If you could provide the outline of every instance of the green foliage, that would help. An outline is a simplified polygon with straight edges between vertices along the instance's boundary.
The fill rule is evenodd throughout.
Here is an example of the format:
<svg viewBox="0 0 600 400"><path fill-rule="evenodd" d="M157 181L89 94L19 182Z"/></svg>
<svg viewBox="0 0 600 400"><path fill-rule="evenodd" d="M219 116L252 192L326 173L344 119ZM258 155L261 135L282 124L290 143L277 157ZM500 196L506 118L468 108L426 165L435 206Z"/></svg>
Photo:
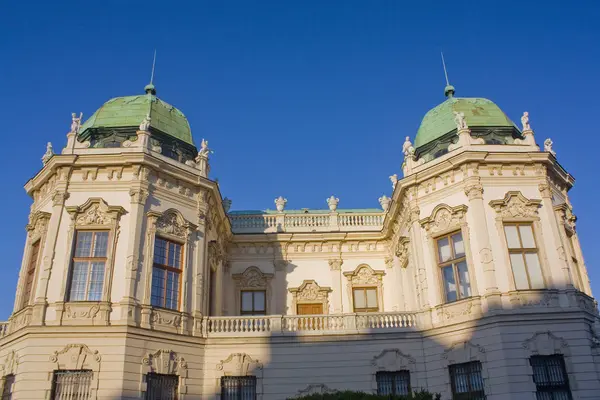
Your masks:
<svg viewBox="0 0 600 400"><path fill-rule="evenodd" d="M435 394L422 390L407 396L394 396L370 394L362 392L346 391L337 391L332 393L320 394L314 394L306 396L293 398L293 400L441 400L441 394Z"/></svg>

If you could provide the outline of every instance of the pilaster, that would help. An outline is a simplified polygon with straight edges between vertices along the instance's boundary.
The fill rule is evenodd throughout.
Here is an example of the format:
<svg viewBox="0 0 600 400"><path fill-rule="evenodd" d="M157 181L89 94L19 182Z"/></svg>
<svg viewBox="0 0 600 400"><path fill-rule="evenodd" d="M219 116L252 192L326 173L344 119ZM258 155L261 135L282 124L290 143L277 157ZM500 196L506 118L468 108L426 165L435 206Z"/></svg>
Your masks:
<svg viewBox="0 0 600 400"><path fill-rule="evenodd" d="M328 262L330 267L332 287L332 301L331 301L334 314L339 314L344 312L343 308L342 295L342 280L341 267L344 261L340 259L330 259Z"/></svg>
<svg viewBox="0 0 600 400"><path fill-rule="evenodd" d="M274 280L273 301L271 310L273 310L273 313L281 315L286 314L287 296L287 288L286 277L287 271L288 261L284 260L274 260L273 263L275 272L274 276Z"/></svg>

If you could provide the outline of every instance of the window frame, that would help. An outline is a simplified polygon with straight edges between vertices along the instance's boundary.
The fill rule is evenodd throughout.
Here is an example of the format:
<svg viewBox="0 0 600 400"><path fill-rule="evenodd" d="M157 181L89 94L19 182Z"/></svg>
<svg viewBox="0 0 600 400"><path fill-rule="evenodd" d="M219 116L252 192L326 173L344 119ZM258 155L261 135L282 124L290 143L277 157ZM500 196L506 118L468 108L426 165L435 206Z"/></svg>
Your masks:
<svg viewBox="0 0 600 400"><path fill-rule="evenodd" d="M254 392L252 399L247 398L249 397L244 397L243 400L257 400L258 384L258 380L257 376L253 375L237 376L225 376L225 375L220 378L220 385L221 389L220 394L220 400L242 400L242 392L241 392L243 380L248 380L253 382ZM235 380L238 384L236 389L237 393L233 397L229 396L226 396L224 392L226 388L225 384L227 380Z"/></svg>
<svg viewBox="0 0 600 400"><path fill-rule="evenodd" d="M376 382L377 386L377 395L402 396L406 396L412 393L411 381L410 376L410 370L404 369L405 370L389 371L377 371L375 375ZM391 376L392 388L392 393L383 393L380 387L380 377L387 375ZM407 393L396 393L396 383L399 377L400 380L406 376L407 389Z"/></svg>
<svg viewBox="0 0 600 400"><path fill-rule="evenodd" d="M542 264L541 255L535 228L533 221L504 221L502 225L502 229L508 253L508 261L511 268L512 280L515 290L543 290L549 288ZM510 248L506 231L506 226L515 226L520 244L522 247L523 243L520 230L520 226L530 226L535 248L528 248L524 247L516 248ZM525 254L536 254L537 256L541 275L544 287L542 288L532 288L530 275ZM521 254L524 264L528 287L527 289L518 289L511 258L511 254Z"/></svg>
<svg viewBox="0 0 600 400"><path fill-rule="evenodd" d="M12 400L16 378L15 374L11 373L6 375L2 378L2 391L0 394L0 400ZM10 386L8 387L10 391L7 394L7 381L9 381L10 379Z"/></svg>
<svg viewBox="0 0 600 400"><path fill-rule="evenodd" d="M256 315L254 316L259 316L266 315L267 307L267 289L241 289L240 292L240 315L251 316ZM264 297L264 310L257 312L254 308L254 293L258 292L263 293ZM243 311L243 297L246 292L252 293L252 311Z"/></svg>
<svg viewBox="0 0 600 400"><path fill-rule="evenodd" d="M352 286L352 298L353 312L357 313L360 312L380 312L379 307L379 295L377 286L359 286ZM356 293L357 289L359 291L363 291L365 298L365 304L367 307L361 308L356 308ZM376 306L374 307L368 307L367 298L367 290L375 290L375 294Z"/></svg>
<svg viewBox="0 0 600 400"><path fill-rule="evenodd" d="M174 396L171 400L178 400L179 394L180 376L176 374L165 374L153 372L149 372L145 374L146 390L144 394L144 400L151 400L150 393L152 378L155 377L157 382L162 382L161 377L167 377L175 380L174 393L173 391ZM168 398L164 400L169 400Z"/></svg>
<svg viewBox="0 0 600 400"><path fill-rule="evenodd" d="M182 292L184 273L183 269L185 264L185 243L157 234L154 239L153 243L152 262L152 268L150 292L150 305L156 308L160 308L173 311L180 311L182 302ZM164 301L162 305L157 305L152 302L152 290L155 276L154 271L155 267L161 269L166 273L171 272L179 274L179 280L177 296L177 308L171 308L166 306L167 296L166 297L167 287L166 282L167 278L165 274L165 284L163 296ZM160 264L155 261L157 239L167 242L167 252L164 256L168 263L169 255L169 251L172 247L168 244L174 244L180 246L180 252L179 259L180 269L168 265Z"/></svg>
<svg viewBox="0 0 600 400"><path fill-rule="evenodd" d="M112 240L111 236L112 232L111 229L75 229L73 240L72 250L70 258L70 263L68 281L66 288L66 302L94 302L103 301L107 280L108 264L111 257L109 252L112 250L111 241ZM107 233L106 248L106 253L104 257L76 257L78 235L85 232L89 232L93 233L92 240L89 250L90 255L94 253L97 233ZM88 262L87 271L84 300L74 300L70 297L72 296L71 291L73 283L73 277L75 262L80 262L82 261ZM104 267L102 287L99 300L89 300L91 277L91 266L93 262L98 262L100 261L104 262Z"/></svg>
<svg viewBox="0 0 600 400"><path fill-rule="evenodd" d="M23 289L19 311L33 303L31 297L35 294L37 273L42 251L42 238L38 238L29 246L30 248L28 262L24 274ZM28 279L31 275L31 284L28 286ZM37 250L35 254L35 261L34 258L34 250L37 245ZM27 293L29 287L29 293Z"/></svg>
<svg viewBox="0 0 600 400"><path fill-rule="evenodd" d="M467 244L463 230L460 228L441 233L433 237L433 241L435 254L436 263L441 289L443 304L448 304L453 303L470 298L474 296L473 280L469 266L467 254ZM447 266L452 266L454 281L457 288L456 293L456 300L448 300L447 297L445 281L443 270ZM457 266L460 262L464 262L466 266L469 279L469 283L470 295L461 297L460 290L460 277ZM451 251L451 258L445 261L440 260L439 241L443 239L448 239L449 246ZM460 234L462 239L464 250L464 254L460 257L456 257L454 246L454 242L451 237L457 234Z"/></svg>
<svg viewBox="0 0 600 400"><path fill-rule="evenodd" d="M554 354L550 355L532 355L529 359L529 363L532 369L532 380L536 388L536 395L539 393L549 393L551 394L559 392L559 393L567 391L568 399L571 400L573 398L570 386L568 374L564 357L562 354ZM564 383L560 385L554 385L549 382L550 384L540 387L536 381L536 373L533 361L536 359L541 359L545 361L542 366L546 375L550 376L549 366L547 361L554 360L558 360L558 363L561 368L562 376Z"/></svg>
<svg viewBox="0 0 600 400"><path fill-rule="evenodd" d="M50 395L50 400L57 400L56 393L58 381L58 376L61 374L66 375L72 373L80 373L78 374L86 373L90 373L90 378L88 384L88 392L87 398L92 398L94 392L93 385L95 382L94 375L94 371L91 369L74 369L76 370L68 369L54 369L52 376L52 383ZM79 381L77 385L79 386Z"/></svg>
<svg viewBox="0 0 600 400"><path fill-rule="evenodd" d="M447 365L450 377L450 381L452 397L452 400L482 400L486 399L485 388L485 382L483 376L483 366L480 360L472 361ZM456 385L456 369L461 367L465 367L469 368L468 372L468 378L466 381L470 390L467 392L458 393ZM479 373L481 381L481 390L473 390L472 383L472 374ZM477 370L473 369L477 366Z"/></svg>

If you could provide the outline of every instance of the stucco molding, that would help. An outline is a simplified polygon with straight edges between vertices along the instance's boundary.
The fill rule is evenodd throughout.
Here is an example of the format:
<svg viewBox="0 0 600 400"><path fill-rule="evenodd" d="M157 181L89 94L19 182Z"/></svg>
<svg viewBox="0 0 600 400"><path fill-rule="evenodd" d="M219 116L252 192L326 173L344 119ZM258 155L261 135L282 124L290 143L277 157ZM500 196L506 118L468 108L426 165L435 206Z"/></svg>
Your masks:
<svg viewBox="0 0 600 400"><path fill-rule="evenodd" d="M468 207L465 205L461 205L454 207L452 207L446 204L438 204L432 211L429 217L423 218L419 222L423 228L425 228L429 235L434 235L460 228L465 222L465 217Z"/></svg>
<svg viewBox="0 0 600 400"><path fill-rule="evenodd" d="M292 307L293 313L297 313L297 304L321 304L322 306L323 314L328 314L329 308L329 294L333 290L329 287L320 287L317 282L313 280L304 280L300 287L288 289L292 296Z"/></svg>
<svg viewBox="0 0 600 400"><path fill-rule="evenodd" d="M102 358L98 350L91 350L87 345L74 343L66 345L63 349L55 351L49 357L49 361L52 366L49 370L92 370L92 380L90 384L90 394L89 399L97 399L97 395L99 384L99 375L101 368L101 364ZM46 398L50 398L50 394L52 387L53 373L49 371L46 393Z"/></svg>
<svg viewBox="0 0 600 400"><path fill-rule="evenodd" d="M0 368L1 377L5 377L7 375L16 375L17 373L18 367L20 363L19 361L19 357L18 353L13 350L11 350L4 359L2 364Z"/></svg>
<svg viewBox="0 0 600 400"><path fill-rule="evenodd" d="M349 298L349 304L351 305L351 309L354 309L354 303L353 288L358 287L375 287L377 290L377 294L378 308L380 311L384 310L383 305L383 277L386 273L384 271L374 270L367 264L359 264L354 271L349 271L342 273L347 279L347 291Z"/></svg>
<svg viewBox="0 0 600 400"><path fill-rule="evenodd" d="M178 398L183 400L184 396L187 392L186 379L188 375L188 366L186 360L171 349L162 348L152 352L148 352L141 360L141 370L142 380L140 386L140 391L142 396L147 390L147 381L146 377L148 373L152 373L168 375L176 375L179 377L178 392Z"/></svg>
<svg viewBox="0 0 600 400"><path fill-rule="evenodd" d="M570 355L569 346L566 340L560 337L555 336L551 331L541 331L536 333L522 343L522 348L529 351L533 355L545 355L562 354L566 356Z"/></svg>
<svg viewBox="0 0 600 400"><path fill-rule="evenodd" d="M538 210L541 206L542 201L535 199L532 200L527 198L519 191L508 191L503 199L493 200L489 202L489 205L497 212L499 217L510 220L513 219L538 219Z"/></svg>

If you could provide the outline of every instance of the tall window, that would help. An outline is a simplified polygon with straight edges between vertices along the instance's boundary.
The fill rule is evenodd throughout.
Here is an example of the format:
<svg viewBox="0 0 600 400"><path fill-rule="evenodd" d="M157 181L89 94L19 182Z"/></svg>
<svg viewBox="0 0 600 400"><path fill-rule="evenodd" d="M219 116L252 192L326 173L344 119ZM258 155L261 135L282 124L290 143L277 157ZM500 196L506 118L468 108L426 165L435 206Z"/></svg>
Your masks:
<svg viewBox="0 0 600 400"><path fill-rule="evenodd" d="M449 370L451 381L451 387L453 396L453 400L485 400L484 385L483 379L481 373L481 363L477 361L472 362L450 365Z"/></svg>
<svg viewBox="0 0 600 400"><path fill-rule="evenodd" d="M12 395L15 379L15 375L11 374L4 376L3 380L2 395L1 400L12 400Z"/></svg>
<svg viewBox="0 0 600 400"><path fill-rule="evenodd" d="M155 238L154 259L152 278L152 282L151 305L175 310L179 308L182 262L182 246L181 244L158 237Z"/></svg>
<svg viewBox="0 0 600 400"><path fill-rule="evenodd" d="M90 370L55 370L54 374L52 387L51 400L87 400L91 399L91 385L93 376L93 372Z"/></svg>
<svg viewBox="0 0 600 400"><path fill-rule="evenodd" d="M266 315L266 291L262 290L253 290L251 291L241 291L241 315Z"/></svg>
<svg viewBox="0 0 600 400"><path fill-rule="evenodd" d="M148 373L146 376L147 387L145 395L145 400L177 400L179 377L176 375L171 375L152 373Z"/></svg>
<svg viewBox="0 0 600 400"><path fill-rule="evenodd" d="M532 224L528 223L519 223L515 224L505 224L504 229L507 241L516 290L531 289L539 289L544 288L544 281L539 260L537 247L533 232Z"/></svg>
<svg viewBox="0 0 600 400"><path fill-rule="evenodd" d="M575 274L575 278L579 290L583 291L584 289L583 279L581 275L581 272L579 268L577 256L575 250L574 239L574 235L572 231L566 230L567 238L569 249L571 253L571 259L574 271L572 272Z"/></svg>
<svg viewBox="0 0 600 400"><path fill-rule="evenodd" d="M77 231L76 236L76 242L74 254L72 261L72 266L69 297L69 301L100 301L102 297L103 286L107 256L108 238L108 231Z"/></svg>
<svg viewBox="0 0 600 400"><path fill-rule="evenodd" d="M22 303L21 308L25 307L30 304L31 299L31 295L34 285L34 280L38 262L40 246L41 240L37 240L31 247L31 252L25 278L25 282L22 299Z"/></svg>
<svg viewBox="0 0 600 400"><path fill-rule="evenodd" d="M353 302L354 312L378 312L377 287L354 287L353 290Z"/></svg>
<svg viewBox="0 0 600 400"><path fill-rule="evenodd" d="M563 357L562 355L552 355L548 356L534 356L529 359L533 370L533 379L536 386L536 394L537 400L571 400L572 398Z"/></svg>
<svg viewBox="0 0 600 400"><path fill-rule="evenodd" d="M377 394L382 395L389 395L394 396L405 395L409 395L411 391L410 384L410 372L406 369L401 371L395 371L391 372L385 371L380 371L376 373L377 389Z"/></svg>
<svg viewBox="0 0 600 400"><path fill-rule="evenodd" d="M223 376L221 379L221 400L256 400L256 376Z"/></svg>
<svg viewBox="0 0 600 400"><path fill-rule="evenodd" d="M447 302L451 302L471 296L471 291L470 282L465 253L465 247L461 232L455 232L439 238L437 240L438 265L441 271L445 300Z"/></svg>

